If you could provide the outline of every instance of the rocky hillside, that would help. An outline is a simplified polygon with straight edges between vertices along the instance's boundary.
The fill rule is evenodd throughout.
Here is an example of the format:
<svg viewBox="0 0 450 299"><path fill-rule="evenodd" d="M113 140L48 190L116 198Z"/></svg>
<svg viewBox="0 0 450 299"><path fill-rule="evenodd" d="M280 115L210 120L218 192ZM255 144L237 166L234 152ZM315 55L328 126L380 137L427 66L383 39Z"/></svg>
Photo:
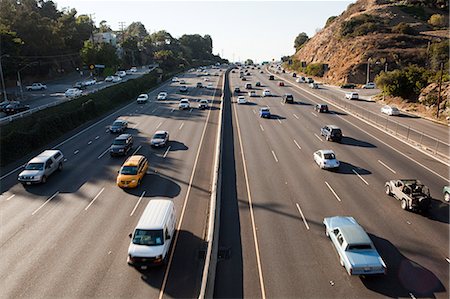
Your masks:
<svg viewBox="0 0 450 299"><path fill-rule="evenodd" d="M448 24L448 0L416 0L404 1L382 0L360 0L352 4L339 16L329 19L326 26L301 47L299 51L293 56L294 61L300 62L328 64L328 68L323 77L326 81L337 83L351 82L356 83L366 83L367 62L370 61L370 82L379 73L386 68L388 70L399 69L411 63L431 68L430 53L430 45L449 38ZM429 19L434 15L440 15L441 19L434 22Z"/></svg>

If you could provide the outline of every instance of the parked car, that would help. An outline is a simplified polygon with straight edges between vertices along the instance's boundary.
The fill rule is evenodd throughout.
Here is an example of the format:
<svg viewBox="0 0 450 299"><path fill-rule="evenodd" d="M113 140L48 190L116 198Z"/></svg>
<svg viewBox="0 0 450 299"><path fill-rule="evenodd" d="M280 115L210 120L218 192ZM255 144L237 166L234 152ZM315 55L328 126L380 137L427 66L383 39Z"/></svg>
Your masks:
<svg viewBox="0 0 450 299"><path fill-rule="evenodd" d="M246 98L243 96L238 96L237 101L238 104L246 104L247 102Z"/></svg>
<svg viewBox="0 0 450 299"><path fill-rule="evenodd" d="M188 90L187 86L185 85L181 85L179 89L180 92L187 92Z"/></svg>
<svg viewBox="0 0 450 299"><path fill-rule="evenodd" d="M149 97L148 98L148 94L140 94L137 99L137 103L139 104L143 104L147 102Z"/></svg>
<svg viewBox="0 0 450 299"><path fill-rule="evenodd" d="M316 83L309 83L309 87L313 89L318 89L319 87L320 86Z"/></svg>
<svg viewBox="0 0 450 299"><path fill-rule="evenodd" d="M294 98L292 94L285 94L283 97L283 102L285 103L289 103L293 104L294 102Z"/></svg>
<svg viewBox="0 0 450 299"><path fill-rule="evenodd" d="M353 89L357 86L355 84L349 83L345 83L344 85L343 83L340 87L340 88L345 89Z"/></svg>
<svg viewBox="0 0 450 299"><path fill-rule="evenodd" d="M282 87L285 86L283 81L279 81L281 82L278 82L278 86Z"/></svg>
<svg viewBox="0 0 450 299"><path fill-rule="evenodd" d="M166 131L157 131L152 137L150 141L150 145L153 147L163 147L167 145L169 141L169 133Z"/></svg>
<svg viewBox="0 0 450 299"><path fill-rule="evenodd" d="M82 82L82 83L84 86L88 86L95 85L97 81L96 79L92 78L90 79L88 79Z"/></svg>
<svg viewBox="0 0 450 299"><path fill-rule="evenodd" d="M345 98L351 100L358 100L359 98L359 94L355 92L347 92L349 93L345 93Z"/></svg>
<svg viewBox="0 0 450 299"><path fill-rule="evenodd" d="M325 226L325 233L330 239L338 254L341 266L344 267L349 275L369 275L386 274L387 268L385 263L379 254L370 238L363 228L359 225L353 217L338 216L324 218L323 223Z"/></svg>
<svg viewBox="0 0 450 299"><path fill-rule="evenodd" d="M204 109L208 109L209 107L209 105L208 100L204 99L200 100L198 108L203 110Z"/></svg>
<svg viewBox="0 0 450 299"><path fill-rule="evenodd" d="M118 175L116 179L116 184L121 188L135 188L139 186L148 169L148 161L145 156L139 155L135 155L128 158L124 163L120 169Z"/></svg>
<svg viewBox="0 0 450 299"><path fill-rule="evenodd" d="M63 165L64 157L61 151L57 150L46 150L40 154L29 161L26 165L24 170L18 175L18 181L25 185L29 185L37 183L46 183L48 177L57 170L61 171L63 169Z"/></svg>
<svg viewBox="0 0 450 299"><path fill-rule="evenodd" d="M112 133L122 133L126 130L128 126L128 122L124 120L117 119L117 120L113 122L113 123L109 128L109 132Z"/></svg>
<svg viewBox="0 0 450 299"><path fill-rule="evenodd" d="M13 102L9 104L2 110L7 114L10 115L26 111L30 109L30 106L22 103L20 102Z"/></svg>
<svg viewBox="0 0 450 299"><path fill-rule="evenodd" d="M322 169L335 169L339 168L340 164L340 163L337 159L335 153L331 150L319 150L315 152L314 151L313 158L314 160L318 166Z"/></svg>
<svg viewBox="0 0 450 299"><path fill-rule="evenodd" d="M333 141L340 142L342 139L342 132L340 128L334 125L328 125L322 128L321 129L321 136L323 136L325 137L327 141Z"/></svg>
<svg viewBox="0 0 450 299"><path fill-rule="evenodd" d="M48 87L44 84L40 83L33 83L32 85L26 86L26 90L29 91L46 90L47 88Z"/></svg>
<svg viewBox="0 0 450 299"><path fill-rule="evenodd" d="M450 200L450 186L444 186L443 189L444 200L447 202L449 202Z"/></svg>
<svg viewBox="0 0 450 299"><path fill-rule="evenodd" d="M122 81L122 78L119 76L113 76L113 78L112 82L115 83Z"/></svg>
<svg viewBox="0 0 450 299"><path fill-rule="evenodd" d="M401 208L404 210L411 210L426 213L430 207L431 203L431 197L430 193L429 188L416 179L401 179L399 180L391 180L385 183L385 190L386 194L394 197L401 202Z"/></svg>
<svg viewBox="0 0 450 299"><path fill-rule="evenodd" d="M328 113L329 111L328 106L325 104L317 104L314 106L314 110L320 113Z"/></svg>
<svg viewBox="0 0 450 299"><path fill-rule="evenodd" d="M67 89L65 93L65 97L70 98L74 98L78 97L82 95L82 90L81 90L77 88L70 88L68 89Z"/></svg>
<svg viewBox="0 0 450 299"><path fill-rule="evenodd" d="M186 81L184 80L179 80L179 84L186 84Z"/></svg>
<svg viewBox="0 0 450 299"><path fill-rule="evenodd" d="M262 107L261 109L260 107L259 114L261 118L270 118L271 116L270 110L269 107Z"/></svg>
<svg viewBox="0 0 450 299"><path fill-rule="evenodd" d="M126 76L127 75L125 71L118 71L114 74L117 76L122 78Z"/></svg>
<svg viewBox="0 0 450 299"><path fill-rule="evenodd" d="M386 105L381 108L381 113L388 114L386 115L392 116L396 116L400 115L400 113L399 109L393 106L387 105Z"/></svg>
<svg viewBox="0 0 450 299"><path fill-rule="evenodd" d="M114 78L114 76L107 76L104 81L107 82L112 82Z"/></svg>
<svg viewBox="0 0 450 299"><path fill-rule="evenodd" d="M271 94L270 90L266 89L265 89L262 94L264 98L265 97L270 97L271 95Z"/></svg>
<svg viewBox="0 0 450 299"><path fill-rule="evenodd" d="M180 80L176 77L173 77L171 81L173 82L177 82Z"/></svg>
<svg viewBox="0 0 450 299"><path fill-rule="evenodd" d="M82 90L87 88L87 84L86 86L83 82L79 81L79 82L74 83L72 87L75 88Z"/></svg>
<svg viewBox="0 0 450 299"><path fill-rule="evenodd" d="M184 98L185 99L181 99L179 103L178 108L181 110L190 109L190 104L189 100Z"/></svg>
<svg viewBox="0 0 450 299"><path fill-rule="evenodd" d="M109 151L111 156L123 155L127 155L130 150L132 149L133 145L133 138L131 134L122 134L117 137L116 137L111 146Z"/></svg>
<svg viewBox="0 0 450 299"><path fill-rule="evenodd" d="M375 83L371 82L369 82L361 87L364 89L372 89L376 88L376 87Z"/></svg>
<svg viewBox="0 0 450 299"><path fill-rule="evenodd" d="M161 91L163 92L159 92L159 94L157 96L157 100L166 100L167 98L167 92Z"/></svg>

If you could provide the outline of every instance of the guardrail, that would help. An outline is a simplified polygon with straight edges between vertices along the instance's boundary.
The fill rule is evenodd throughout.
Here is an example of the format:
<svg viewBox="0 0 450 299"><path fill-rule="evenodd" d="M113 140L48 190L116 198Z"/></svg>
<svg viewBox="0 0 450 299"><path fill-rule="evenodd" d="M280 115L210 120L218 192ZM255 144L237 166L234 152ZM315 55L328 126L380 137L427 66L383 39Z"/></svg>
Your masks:
<svg viewBox="0 0 450 299"><path fill-rule="evenodd" d="M385 131L385 132L402 140L410 145L425 151L430 154L431 154L440 159L446 159L447 164L450 160L450 144L437 138L424 133L409 126L400 123L392 119L388 116L381 116L351 103L351 101L340 103L336 101L327 100L327 102L353 114L369 122L379 129ZM287 80L272 72L267 67L267 71L271 74L276 76L281 79ZM299 86L295 82L291 82L294 86L312 94L310 91L307 91ZM313 94L318 97L321 95Z"/></svg>
<svg viewBox="0 0 450 299"><path fill-rule="evenodd" d="M221 172L222 166L222 154L223 143L221 142L223 139L223 129L222 127L224 114L223 113L223 105L225 94L225 87L228 81L229 68L224 74L224 78L222 86L222 93L220 106L218 130L216 140L216 148L214 168L214 174L211 192L211 199L209 213L207 240L208 245L205 257L205 262L202 277L201 286L198 299L213 298L216 269L218 256L219 239L220 217L221 193L222 176Z"/></svg>
<svg viewBox="0 0 450 299"><path fill-rule="evenodd" d="M0 118L0 125L1 125L5 124L32 114L38 111L61 104L65 102L73 100L75 98L64 98L59 100L34 108L15 114ZM97 89L84 92L82 95L83 96L95 93L105 88L115 85L114 83L113 85L103 86L99 86L99 88ZM152 72L156 67L154 65L147 73L147 74ZM116 83L118 84L123 83L121 82ZM125 82L128 80L124 80L126 81L122 81Z"/></svg>

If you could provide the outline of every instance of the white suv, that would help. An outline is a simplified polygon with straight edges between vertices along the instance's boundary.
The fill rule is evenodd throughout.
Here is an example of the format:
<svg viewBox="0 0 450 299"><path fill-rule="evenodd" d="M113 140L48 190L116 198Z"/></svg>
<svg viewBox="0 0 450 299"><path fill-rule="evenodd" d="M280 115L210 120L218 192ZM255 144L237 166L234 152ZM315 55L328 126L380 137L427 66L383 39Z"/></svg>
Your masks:
<svg viewBox="0 0 450 299"><path fill-rule="evenodd" d="M62 170L64 157L61 151L57 150L46 150L29 161L26 165L24 170L19 174L18 179L21 183L29 185L33 183L46 183L47 179L51 174L57 170Z"/></svg>
<svg viewBox="0 0 450 299"><path fill-rule="evenodd" d="M357 99L355 100L359 99L359 94L355 92L349 92L345 94L345 98L350 100Z"/></svg>
<svg viewBox="0 0 450 299"><path fill-rule="evenodd" d="M188 99L181 99L179 103L178 107L180 110L189 109L190 109L190 103Z"/></svg>

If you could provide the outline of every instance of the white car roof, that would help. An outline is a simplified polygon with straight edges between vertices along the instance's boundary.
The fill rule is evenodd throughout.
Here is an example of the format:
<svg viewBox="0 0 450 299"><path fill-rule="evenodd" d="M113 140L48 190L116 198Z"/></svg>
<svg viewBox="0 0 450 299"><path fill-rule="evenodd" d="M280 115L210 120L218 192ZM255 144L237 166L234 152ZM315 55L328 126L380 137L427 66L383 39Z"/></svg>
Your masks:
<svg viewBox="0 0 450 299"><path fill-rule="evenodd" d="M159 130L161 131L156 131L154 135L159 134L168 134L168 132L163 130Z"/></svg>
<svg viewBox="0 0 450 299"><path fill-rule="evenodd" d="M333 150L318 150L318 152L320 152L324 154L335 154Z"/></svg>
<svg viewBox="0 0 450 299"><path fill-rule="evenodd" d="M183 98L185 99L181 99L180 102L189 102L189 99Z"/></svg>

